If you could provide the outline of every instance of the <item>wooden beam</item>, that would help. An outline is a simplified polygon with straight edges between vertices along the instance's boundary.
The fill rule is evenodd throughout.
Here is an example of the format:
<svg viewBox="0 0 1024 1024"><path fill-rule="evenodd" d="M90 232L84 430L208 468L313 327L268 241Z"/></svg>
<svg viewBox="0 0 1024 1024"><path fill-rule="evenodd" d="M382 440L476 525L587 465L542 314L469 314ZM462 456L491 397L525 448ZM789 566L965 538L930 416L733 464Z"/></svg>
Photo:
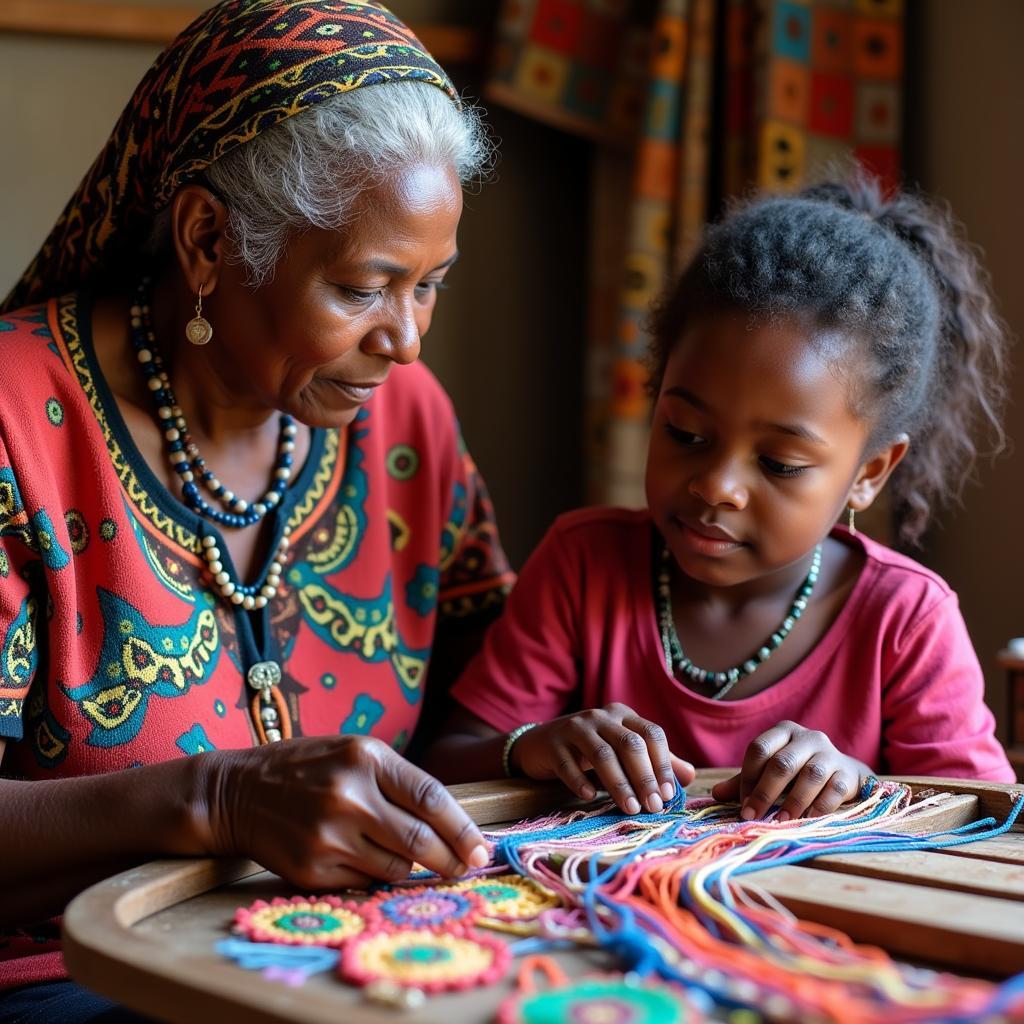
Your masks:
<svg viewBox="0 0 1024 1024"><path fill-rule="evenodd" d="M557 810L562 811L569 807L586 805L574 799L561 781L545 782L517 778L457 784L448 787L449 791L477 825L508 824L523 818L534 816Z"/></svg>
<svg viewBox="0 0 1024 1024"><path fill-rule="evenodd" d="M105 2L69 2L65 0L3 0L0 4L0 32L22 33L158 44L165 45L206 8L200 5L178 6L168 4L142 7L129 3ZM411 26L426 47L441 64L474 63L482 57L483 45L480 33L473 29L455 25L427 23Z"/></svg>
<svg viewBox="0 0 1024 1024"><path fill-rule="evenodd" d="M878 945L892 953L965 971L1006 976L1019 971L1024 957L1024 916L1017 901L879 879L839 875L809 867L781 866L734 879L734 884L768 892L801 918L841 929L857 941Z"/></svg>
<svg viewBox="0 0 1024 1024"><path fill-rule="evenodd" d="M604 793L600 793L598 799L589 803L575 799L561 781L539 782L531 779L513 778L450 785L448 789L475 822L481 825L508 823L524 818L555 811L585 807L608 798ZM714 784L736 774L736 768L701 769L693 783L686 788L689 798L708 796ZM954 827L972 820L972 811L976 809L976 802L963 797L957 804L956 820L944 818L927 818L930 828L932 820L936 821L935 828ZM907 830L918 827L920 816L910 823Z"/></svg>
<svg viewBox="0 0 1024 1024"><path fill-rule="evenodd" d="M943 889L1024 901L1024 871L1007 870L1005 863L980 860L965 867L964 860L941 851L918 850L881 853L859 853L822 856L806 862L805 866L812 868L924 886L934 889Z"/></svg>
<svg viewBox="0 0 1024 1024"><path fill-rule="evenodd" d="M941 777L895 776L880 775L880 780L891 779L909 786L917 796L932 792L943 792L955 794L970 794L978 797L980 816L991 816L1000 822L1004 821L1023 792L1021 787L1012 784L994 783L970 780L964 781ZM1024 825L1024 821L1018 821L1015 830L1021 830Z"/></svg>
<svg viewBox="0 0 1024 1024"><path fill-rule="evenodd" d="M7 0L0 7L0 31L29 33L164 44L172 39L201 12L201 6L185 7L169 5L148 7L100 2L70 3L59 0Z"/></svg>

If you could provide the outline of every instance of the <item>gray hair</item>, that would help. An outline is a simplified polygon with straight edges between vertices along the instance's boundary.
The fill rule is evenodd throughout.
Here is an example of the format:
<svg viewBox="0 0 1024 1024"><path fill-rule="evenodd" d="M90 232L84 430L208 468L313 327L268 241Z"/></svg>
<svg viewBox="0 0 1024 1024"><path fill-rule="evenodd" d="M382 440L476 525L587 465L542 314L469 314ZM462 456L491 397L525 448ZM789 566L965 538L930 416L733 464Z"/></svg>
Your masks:
<svg viewBox="0 0 1024 1024"><path fill-rule="evenodd" d="M312 227L336 229L351 221L357 196L367 187L397 169L419 164L453 167L464 186L483 180L493 163L495 150L478 108L468 105L458 108L440 88L423 82L409 81L350 90L288 118L215 161L205 169L206 180L227 204L229 212L228 233L234 244L231 259L245 267L248 284L255 288L269 281L290 237ZM169 234L169 211L164 211L155 222L151 248L163 248Z"/></svg>

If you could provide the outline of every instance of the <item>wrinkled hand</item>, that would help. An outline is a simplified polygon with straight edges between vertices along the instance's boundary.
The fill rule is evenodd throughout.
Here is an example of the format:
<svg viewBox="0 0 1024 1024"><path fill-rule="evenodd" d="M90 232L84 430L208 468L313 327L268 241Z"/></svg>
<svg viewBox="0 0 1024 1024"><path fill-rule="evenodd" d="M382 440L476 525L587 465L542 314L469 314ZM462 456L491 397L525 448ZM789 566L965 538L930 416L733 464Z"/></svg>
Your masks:
<svg viewBox="0 0 1024 1024"><path fill-rule="evenodd" d="M561 717L533 728L521 736L512 748L511 763L520 773L536 779L560 778L575 795L587 800L596 797L596 788L583 772L593 770L603 786L623 812L634 815L643 808L656 814L674 794L676 777L684 786L693 780L694 768L670 752L663 728L642 718L626 705L613 703L602 708L584 711Z"/></svg>
<svg viewBox="0 0 1024 1024"><path fill-rule="evenodd" d="M717 800L741 803L740 817L746 820L763 817L788 788L788 792L775 820L783 821L805 815L812 816L830 813L858 792L862 777L873 773L866 765L838 751L823 732L808 729L789 721L783 721L754 739L746 749L740 773L714 786L711 793Z"/></svg>
<svg viewBox="0 0 1024 1024"><path fill-rule="evenodd" d="M374 879L394 881L407 877L414 861L447 877L484 865L489 858L479 830L442 784L378 740L361 735L288 740L249 751L225 753L212 775L209 815L214 850L249 857L303 889L364 888Z"/></svg>

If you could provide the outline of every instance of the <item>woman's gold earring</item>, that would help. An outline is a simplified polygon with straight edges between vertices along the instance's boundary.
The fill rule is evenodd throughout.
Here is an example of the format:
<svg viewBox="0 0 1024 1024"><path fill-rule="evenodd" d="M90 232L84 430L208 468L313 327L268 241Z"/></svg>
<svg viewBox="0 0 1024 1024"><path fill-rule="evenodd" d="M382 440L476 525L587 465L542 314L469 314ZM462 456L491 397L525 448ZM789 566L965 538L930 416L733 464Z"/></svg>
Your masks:
<svg viewBox="0 0 1024 1024"><path fill-rule="evenodd" d="M202 295L203 285L200 283L197 302L195 308L196 316L186 324L186 338L192 345L205 345L210 341L213 335L212 325L202 315Z"/></svg>
<svg viewBox="0 0 1024 1024"><path fill-rule="evenodd" d="M848 527L851 535L856 536L857 532L855 521L855 510L853 507L849 507L848 512Z"/></svg>

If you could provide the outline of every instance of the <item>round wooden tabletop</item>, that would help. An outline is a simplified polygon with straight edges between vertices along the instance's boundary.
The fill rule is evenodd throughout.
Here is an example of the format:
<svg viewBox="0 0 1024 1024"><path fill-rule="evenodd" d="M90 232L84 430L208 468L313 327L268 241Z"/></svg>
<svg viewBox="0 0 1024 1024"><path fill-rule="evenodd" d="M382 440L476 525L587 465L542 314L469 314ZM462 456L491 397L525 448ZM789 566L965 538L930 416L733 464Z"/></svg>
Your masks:
<svg viewBox="0 0 1024 1024"><path fill-rule="evenodd" d="M141 1012L173 1024L214 1021L218 1024L339 1024L382 1024L396 1021L395 1011L368 1004L359 989L342 984L331 972L313 975L300 987L291 987L235 965L215 951L216 942L227 937L235 909L256 899L296 895L294 888L250 861L202 860L161 860L124 872L85 891L68 906L64 919L65 956L71 975L83 984ZM833 856L758 872L757 882L801 917L839 927L858 940L880 945L896 956L977 975L1000 978L1024 969L1024 830L1019 826L1003 836L941 851ZM906 779L916 789L931 788L952 794L943 806L921 818L916 830L931 831L956 826L988 815L1004 820L1020 787L934 779ZM480 824L512 820L547 810L565 800L561 787L506 780L451 788ZM514 989L511 976L497 985L431 997L423 1008L402 1014L403 1021L470 1024L493 1020L498 1006ZM555 954L570 977L615 967L612 961L597 949ZM690 792L703 793L726 772L702 772Z"/></svg>

